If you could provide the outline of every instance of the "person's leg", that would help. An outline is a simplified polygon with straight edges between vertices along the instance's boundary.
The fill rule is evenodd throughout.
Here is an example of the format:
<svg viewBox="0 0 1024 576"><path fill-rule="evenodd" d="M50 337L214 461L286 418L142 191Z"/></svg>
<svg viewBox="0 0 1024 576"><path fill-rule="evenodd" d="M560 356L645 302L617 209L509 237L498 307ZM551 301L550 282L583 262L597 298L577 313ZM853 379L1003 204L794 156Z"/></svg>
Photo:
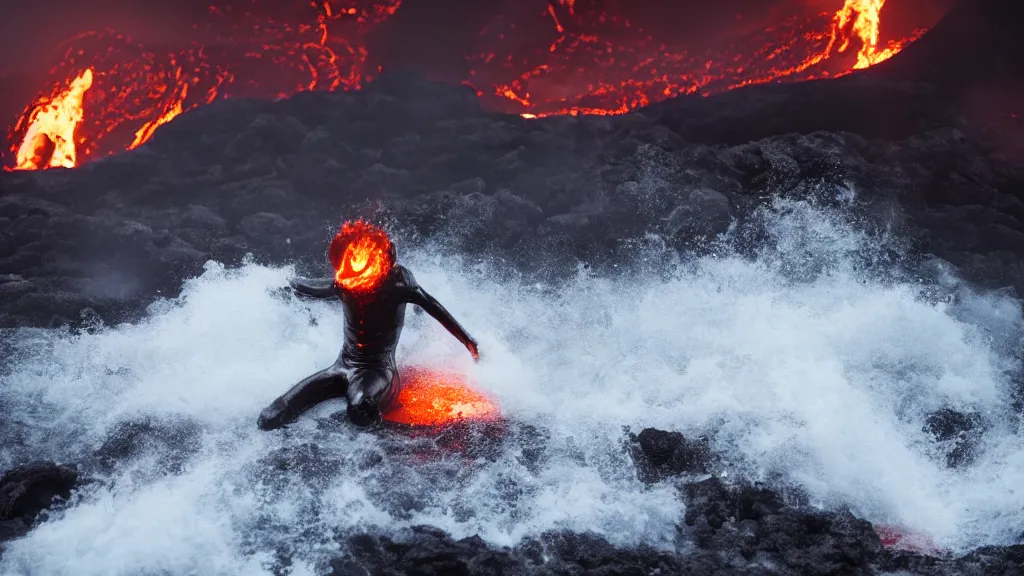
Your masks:
<svg viewBox="0 0 1024 576"><path fill-rule="evenodd" d="M347 388L347 380L344 374L333 368L329 368L305 378L263 410L258 419L258 427L264 430L272 430L290 423L307 410L319 403L330 399L344 396Z"/></svg>
<svg viewBox="0 0 1024 576"><path fill-rule="evenodd" d="M347 392L348 402L347 412L351 423L361 426L366 426L379 423L383 412L388 408L397 396L399 385L397 370L391 368L383 369L365 369L356 371L352 376Z"/></svg>

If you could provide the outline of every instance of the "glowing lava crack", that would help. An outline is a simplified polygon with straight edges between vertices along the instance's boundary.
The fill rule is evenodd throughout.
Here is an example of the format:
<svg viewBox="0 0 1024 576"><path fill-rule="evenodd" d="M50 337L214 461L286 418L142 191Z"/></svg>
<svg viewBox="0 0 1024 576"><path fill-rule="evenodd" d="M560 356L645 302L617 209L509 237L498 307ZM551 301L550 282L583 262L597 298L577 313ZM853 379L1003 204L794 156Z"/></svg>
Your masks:
<svg viewBox="0 0 1024 576"><path fill-rule="evenodd" d="M8 137L15 162L5 161L7 169L27 170L76 166L85 161L142 146L158 128L184 112L218 99L235 97L278 98L304 91L357 90L379 70L368 70L366 42L369 33L398 9L400 0L317 0L307 4L307 22L280 21L228 8L210 7L210 21L196 26L197 36L214 42L189 41L178 51L160 55L125 36L109 31L83 33L69 41L59 64L51 70L51 85L24 110ZM474 87L487 107L529 118L569 114L620 114L672 96L697 93L710 94L753 84L840 76L890 58L923 32L883 45L880 39L881 11L887 0L847 0L834 12L793 16L762 32L718 50L714 56L673 51L621 16L584 8L574 0L559 0L531 17L550 20L548 32L524 41L520 24L497 15L477 34L478 43L465 58L472 68L464 82Z"/></svg>

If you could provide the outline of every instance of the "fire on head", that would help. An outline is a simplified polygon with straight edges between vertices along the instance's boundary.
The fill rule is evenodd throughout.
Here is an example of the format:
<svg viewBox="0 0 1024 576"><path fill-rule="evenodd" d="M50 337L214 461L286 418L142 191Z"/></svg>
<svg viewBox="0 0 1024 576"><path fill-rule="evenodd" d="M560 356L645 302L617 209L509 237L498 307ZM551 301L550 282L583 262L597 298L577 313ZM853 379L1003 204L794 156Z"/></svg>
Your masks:
<svg viewBox="0 0 1024 576"><path fill-rule="evenodd" d="M377 288L389 274L396 260L395 248L385 231L362 220L344 222L341 229L332 241L329 250L329 258L335 270L335 279L338 285L348 290L358 292L368 292Z"/></svg>

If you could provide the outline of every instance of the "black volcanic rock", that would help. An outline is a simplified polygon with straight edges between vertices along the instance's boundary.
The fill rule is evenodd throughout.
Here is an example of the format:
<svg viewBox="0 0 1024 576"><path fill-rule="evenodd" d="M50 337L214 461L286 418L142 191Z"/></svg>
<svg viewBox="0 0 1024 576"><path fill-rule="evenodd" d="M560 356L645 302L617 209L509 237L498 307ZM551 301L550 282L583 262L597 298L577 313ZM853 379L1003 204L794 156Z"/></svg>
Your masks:
<svg viewBox="0 0 1024 576"><path fill-rule="evenodd" d="M0 542L22 536L29 531L40 513L51 506L55 498L69 498L72 490L78 481L78 473L75 466L62 466L49 462L31 464L9 470L0 477Z"/></svg>
<svg viewBox="0 0 1024 576"><path fill-rule="evenodd" d="M965 413L948 408L944 408L929 415L925 420L924 431L932 435L937 442L944 446L946 453L946 463L951 468L959 467L970 463L975 458L975 451L983 430L983 423L981 414L974 412Z"/></svg>
<svg viewBox="0 0 1024 576"><path fill-rule="evenodd" d="M1024 4L1015 0L963 0L921 38L890 59L870 68L867 74L903 80L938 82L945 86L965 87L982 83L1021 82L1024 71L1024 37L1020 33L1020 26L1024 19Z"/></svg>
<svg viewBox="0 0 1024 576"><path fill-rule="evenodd" d="M184 463L201 447L199 427L191 422L183 420L168 420L162 421L149 418L141 420L120 422L111 429L104 441L93 456L97 467L106 473L114 468L116 464L128 461L144 453L157 454L156 468L162 472L176 474L181 472Z"/></svg>
<svg viewBox="0 0 1024 576"><path fill-rule="evenodd" d="M393 574L444 575L448 574L499 575L537 574L542 575L597 574L710 574L713 569L721 567L721 563L705 554L682 557L644 546L633 549L616 547L596 535L552 532L528 539L513 548L494 548L475 536L456 541L441 530L426 526L416 526L394 537L364 534L351 537L345 544L351 553L332 562L332 575L345 576L358 574L389 575Z"/></svg>
<svg viewBox="0 0 1024 576"><path fill-rule="evenodd" d="M855 203L865 224L904 235L918 252L934 254L959 267L966 278L993 287L1024 288L1024 170L991 146L956 128L949 102L931 102L935 89L860 76L829 82L757 87L708 98L681 98L616 118L569 117L532 120L483 112L466 88L429 84L411 74L385 75L357 93L306 93L276 102L230 100L198 108L161 127L143 147L72 170L0 173L0 277L17 280L1 282L0 326L76 324L87 307L107 320L129 318L157 294L172 295L211 258L235 265L249 252L259 261L322 269L327 242L341 218L364 216L386 221L405 243L439 240L449 249L504 260L532 275L566 274L580 261L607 272L636 256L630 243L656 234L680 254L698 251L733 224L741 225L771 197L815 197L827 204ZM244 132L254 142L237 141ZM885 107L899 99L904 107Z"/></svg>
<svg viewBox="0 0 1024 576"><path fill-rule="evenodd" d="M939 557L885 550L872 525L851 515L847 510L823 511L808 507L804 502L765 488L746 485L728 486L716 477L681 486L688 512L680 524L679 543L676 550L617 546L594 534L551 531L525 539L511 547L491 546L476 536L456 540L442 530L428 526L415 526L390 535L363 533L346 537L341 544L346 553L330 562L331 575L449 574L676 574L871 575L895 570L924 575L985 574L1016 574L1023 560L1021 546L982 548L962 557Z"/></svg>
<svg viewBox="0 0 1024 576"><path fill-rule="evenodd" d="M708 439L703 437L688 441L680 432L670 432L649 428L635 435L630 434L629 439L632 444L632 454L641 479L645 482L655 482L665 478L684 473L700 474L709 472L711 457Z"/></svg>

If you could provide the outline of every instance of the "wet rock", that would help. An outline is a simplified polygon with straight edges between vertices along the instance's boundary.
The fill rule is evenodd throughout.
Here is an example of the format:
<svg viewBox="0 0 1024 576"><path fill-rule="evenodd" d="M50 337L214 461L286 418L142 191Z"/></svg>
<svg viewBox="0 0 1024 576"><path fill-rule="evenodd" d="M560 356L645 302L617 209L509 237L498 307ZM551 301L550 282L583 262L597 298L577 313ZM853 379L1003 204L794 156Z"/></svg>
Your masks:
<svg viewBox="0 0 1024 576"><path fill-rule="evenodd" d="M643 482L651 483L680 474L700 474L709 472L711 454L708 439L703 437L688 441L680 432L669 432L648 428L636 435L630 434L633 458L640 478Z"/></svg>
<svg viewBox="0 0 1024 576"><path fill-rule="evenodd" d="M485 181L481 178L477 177L450 185L450 189L457 194L465 196L468 195L481 195L486 191L487 187Z"/></svg>
<svg viewBox="0 0 1024 576"><path fill-rule="evenodd" d="M77 467L70 465L59 465L49 462L31 464L9 470L0 477L0 541L22 536L31 528L40 512L49 508L53 504L55 499L68 499L79 478Z"/></svg>
<svg viewBox="0 0 1024 576"><path fill-rule="evenodd" d="M245 218L239 223L239 229L251 240L262 242L274 240L284 240L287 236L288 232L291 228L291 224L279 214L265 212L252 215Z"/></svg>
<svg viewBox="0 0 1024 576"><path fill-rule="evenodd" d="M789 506L778 493L762 487L750 486L727 487L716 477L686 485L682 489L687 506L685 522L691 529L698 546L725 556L735 562L750 561L758 557L770 558L772 563L784 568L781 573L806 574L872 574L874 566L884 552L879 537L868 522L855 518L846 510L830 512Z"/></svg>
<svg viewBox="0 0 1024 576"><path fill-rule="evenodd" d="M321 448L317 443L304 443L293 447L287 447L276 450L261 460L258 465L270 468L277 473L283 473L294 474L303 481L319 486L326 486L342 469L345 463L334 454Z"/></svg>
<svg viewBox="0 0 1024 576"><path fill-rule="evenodd" d="M226 227L226 221L211 209L201 205L190 205L182 213L180 218L181 226L189 228L197 228L205 230L216 231L224 230Z"/></svg>
<svg viewBox="0 0 1024 576"><path fill-rule="evenodd" d="M636 574L679 573L685 563L673 555L644 547L636 549L617 548L602 538L593 535L553 532L529 539L513 548L490 546L477 536L455 540L441 530L425 526L416 526L401 533L393 538L364 534L353 536L347 541L348 555L330 562L334 575L363 574L474 575L525 574Z"/></svg>
<svg viewBox="0 0 1024 576"><path fill-rule="evenodd" d="M686 199L673 210L666 218L665 229L670 236L684 242L698 237L713 237L727 230L731 219L731 211L729 199L724 195L713 190L705 189L698 189L690 192Z"/></svg>
<svg viewBox="0 0 1024 576"><path fill-rule="evenodd" d="M245 238L240 236L233 236L225 238L219 238L212 241L210 245L209 250L212 259L225 264L237 264L252 250Z"/></svg>
<svg viewBox="0 0 1024 576"><path fill-rule="evenodd" d="M32 268L39 266L42 262L42 253L32 250L23 250L5 258L0 258L0 274L5 274L22 273Z"/></svg>
<svg viewBox="0 0 1024 576"><path fill-rule="evenodd" d="M194 423L183 419L160 420L152 418L142 420L122 422L113 427L100 447L93 456L101 469L108 472L135 459L146 456L155 457L157 461L157 469L165 473L176 474L181 473L185 464L201 447L201 428Z"/></svg>
<svg viewBox="0 0 1024 576"><path fill-rule="evenodd" d="M885 554L879 563L879 569L895 573L910 574L915 576L946 575L952 576L967 575L1013 575L1024 573L1024 544L1004 547L985 546L958 558L929 556L915 553L899 551Z"/></svg>
<svg viewBox="0 0 1024 576"><path fill-rule="evenodd" d="M7 305L9 309L13 314L29 318L38 325L49 327L58 327L73 324L83 309L90 308L102 308L102 304L95 301L89 296L85 294L75 293L65 290L57 290L43 291L26 291L21 297Z"/></svg>
<svg viewBox="0 0 1024 576"><path fill-rule="evenodd" d="M930 435L945 448L947 467L954 468L969 464L975 458L975 450L983 432L983 421L980 413L972 412L962 412L948 408L944 408L931 414L926 418L923 430Z"/></svg>
<svg viewBox="0 0 1024 576"><path fill-rule="evenodd" d="M4 231L0 231L0 258L7 258L15 253L17 245L13 235ZM0 227L1 230L7 227Z"/></svg>
<svg viewBox="0 0 1024 576"><path fill-rule="evenodd" d="M31 282L23 280L12 280L14 281L4 282L0 281L0 298L9 298L13 301L15 299L36 289L36 288Z"/></svg>

